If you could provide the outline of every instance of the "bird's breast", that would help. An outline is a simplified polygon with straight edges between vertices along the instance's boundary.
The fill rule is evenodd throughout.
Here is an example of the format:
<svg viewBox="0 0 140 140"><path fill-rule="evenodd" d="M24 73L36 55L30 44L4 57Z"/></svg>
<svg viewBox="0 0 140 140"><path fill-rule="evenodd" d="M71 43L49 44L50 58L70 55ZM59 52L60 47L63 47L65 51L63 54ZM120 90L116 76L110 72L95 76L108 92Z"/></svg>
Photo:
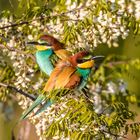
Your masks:
<svg viewBox="0 0 140 140"><path fill-rule="evenodd" d="M53 53L53 51L51 50L46 50L44 51L40 51L36 52L36 60L41 70L47 74L48 75L50 75L53 69L53 66L51 62L50 57Z"/></svg>
<svg viewBox="0 0 140 140"><path fill-rule="evenodd" d="M91 69L87 69L77 68L77 72L84 78L84 77L88 77L91 71Z"/></svg>

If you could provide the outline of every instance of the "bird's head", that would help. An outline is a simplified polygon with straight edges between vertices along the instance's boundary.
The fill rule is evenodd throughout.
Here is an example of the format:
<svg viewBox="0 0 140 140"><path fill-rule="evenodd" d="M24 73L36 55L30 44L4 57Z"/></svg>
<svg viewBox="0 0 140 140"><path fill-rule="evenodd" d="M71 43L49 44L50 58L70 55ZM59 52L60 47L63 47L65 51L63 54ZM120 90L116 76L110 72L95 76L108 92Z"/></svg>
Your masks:
<svg viewBox="0 0 140 140"><path fill-rule="evenodd" d="M36 45L37 50L42 51L40 50L44 50L51 49L55 51L63 48L63 44L58 41L58 40L53 37L49 35L41 35L38 40L39 41L34 42L36 41L30 42L29 42L26 44Z"/></svg>
<svg viewBox="0 0 140 140"><path fill-rule="evenodd" d="M105 56L92 56L89 52L85 51L80 51L82 52L79 52L74 55L70 57L70 62L71 62L73 66L75 66L79 68L86 69L94 67L95 63L95 59L102 58Z"/></svg>

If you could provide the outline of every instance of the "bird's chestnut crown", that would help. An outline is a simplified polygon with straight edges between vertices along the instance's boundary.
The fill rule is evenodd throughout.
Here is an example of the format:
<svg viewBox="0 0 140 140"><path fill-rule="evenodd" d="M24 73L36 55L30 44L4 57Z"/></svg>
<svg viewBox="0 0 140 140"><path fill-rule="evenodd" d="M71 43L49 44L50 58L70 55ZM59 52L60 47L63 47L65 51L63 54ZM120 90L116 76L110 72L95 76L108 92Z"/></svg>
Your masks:
<svg viewBox="0 0 140 140"><path fill-rule="evenodd" d="M41 35L39 41L46 43L48 46L52 46L50 47L55 51L61 49L63 49L64 44L58 41L57 39L52 36L48 35Z"/></svg>
<svg viewBox="0 0 140 140"><path fill-rule="evenodd" d="M38 38L40 39L36 42L34 40L33 42L29 42L26 44L36 45L37 50L41 51L42 50L52 49L55 50L53 51L58 50L63 48L63 44L58 41L58 40L53 37L49 35L42 35Z"/></svg>

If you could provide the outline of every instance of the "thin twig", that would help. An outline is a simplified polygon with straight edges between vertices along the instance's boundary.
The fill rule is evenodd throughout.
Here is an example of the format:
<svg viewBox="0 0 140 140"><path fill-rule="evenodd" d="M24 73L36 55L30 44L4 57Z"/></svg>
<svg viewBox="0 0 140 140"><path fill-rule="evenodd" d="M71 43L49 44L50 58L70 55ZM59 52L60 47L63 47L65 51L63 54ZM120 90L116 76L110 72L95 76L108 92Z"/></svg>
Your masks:
<svg viewBox="0 0 140 140"><path fill-rule="evenodd" d="M14 8L14 7L11 0L9 0L10 5L13 10Z"/></svg>
<svg viewBox="0 0 140 140"><path fill-rule="evenodd" d="M34 101L35 99L36 101L36 97L33 95L31 95L27 93L20 89L18 89L15 87L4 83L0 83L0 86L11 89L17 92L18 93L22 94L20 95L24 95L24 96L29 98Z"/></svg>
<svg viewBox="0 0 140 140"><path fill-rule="evenodd" d="M2 44L0 44L0 48L4 49L5 48L11 51L14 51L18 53L23 54L29 57L35 62L35 57L33 55L18 49L12 47L6 46L5 46Z"/></svg>
<svg viewBox="0 0 140 140"><path fill-rule="evenodd" d="M15 140L15 136L13 130L11 133L11 140Z"/></svg>

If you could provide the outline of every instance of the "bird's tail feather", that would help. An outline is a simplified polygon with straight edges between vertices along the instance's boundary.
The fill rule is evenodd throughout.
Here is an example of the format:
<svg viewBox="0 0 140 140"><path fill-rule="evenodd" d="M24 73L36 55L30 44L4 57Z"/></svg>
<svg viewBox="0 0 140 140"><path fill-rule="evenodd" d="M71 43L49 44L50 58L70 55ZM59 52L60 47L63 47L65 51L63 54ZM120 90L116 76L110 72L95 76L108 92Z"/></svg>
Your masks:
<svg viewBox="0 0 140 140"><path fill-rule="evenodd" d="M34 116L42 112L52 105L54 102L55 101L53 101L49 99L49 100L42 105L36 112L34 115Z"/></svg>
<svg viewBox="0 0 140 140"><path fill-rule="evenodd" d="M39 95L35 101L33 103L25 112L20 118L20 120L26 119L28 115L32 112L33 109L44 101L46 97L43 95Z"/></svg>

